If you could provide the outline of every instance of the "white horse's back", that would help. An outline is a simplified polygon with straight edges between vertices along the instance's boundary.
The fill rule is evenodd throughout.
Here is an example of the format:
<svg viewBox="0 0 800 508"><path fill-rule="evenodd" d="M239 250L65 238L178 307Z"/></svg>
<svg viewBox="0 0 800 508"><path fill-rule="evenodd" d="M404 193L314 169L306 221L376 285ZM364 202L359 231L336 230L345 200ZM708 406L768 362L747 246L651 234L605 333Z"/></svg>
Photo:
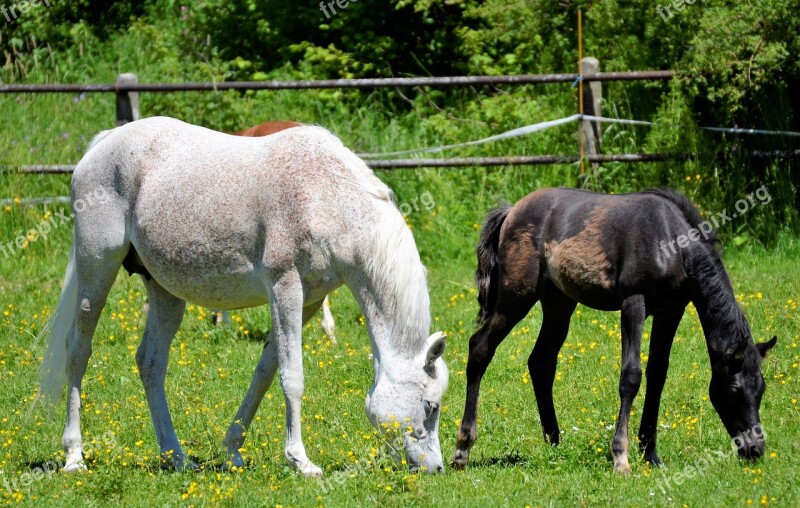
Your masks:
<svg viewBox="0 0 800 508"><path fill-rule="evenodd" d="M79 189L108 181L109 192L117 192L117 205L126 208L128 236L139 262L153 278L173 294L196 304L226 309L263 305L268 300L263 272L303 257L301 271L320 280L319 292L327 291L339 284L331 258L340 264L354 261L346 258L356 253L355 245L341 245L342 238L368 240L374 232L353 228L375 210L375 199L389 202L390 190L334 136L321 127L299 127L262 138L246 138L227 135L167 118L156 118L137 121L110 132L93 148L76 170L74 186ZM119 153L135 155L120 158Z"/></svg>

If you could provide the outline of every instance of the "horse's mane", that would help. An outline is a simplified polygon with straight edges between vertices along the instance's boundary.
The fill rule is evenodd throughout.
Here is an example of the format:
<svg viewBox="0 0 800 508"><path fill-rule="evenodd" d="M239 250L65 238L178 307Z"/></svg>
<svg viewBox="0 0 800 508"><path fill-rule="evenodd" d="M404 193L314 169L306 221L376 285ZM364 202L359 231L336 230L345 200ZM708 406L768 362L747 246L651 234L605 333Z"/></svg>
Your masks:
<svg viewBox="0 0 800 508"><path fill-rule="evenodd" d="M679 209L686 219L689 224L692 228L699 228L704 221L697 207L693 205L687 197L681 193L675 190L667 188L655 188L646 190L641 193L657 195L671 202ZM720 243L713 230L701 237L702 241L709 244L714 245Z"/></svg>
<svg viewBox="0 0 800 508"><path fill-rule="evenodd" d="M386 297L387 307L383 310L393 315L392 328L387 330L393 339L390 345L394 350L416 354L425 345L430 326L430 303L428 291L426 270L420 259L414 238L394 200L394 195L390 188L378 178L365 162L344 146L340 139L322 127L309 126L300 128L315 129L335 145L337 153L353 176L352 182L372 196L374 205L382 216L374 235L371 248L363 249L367 270L376 289Z"/></svg>
<svg viewBox="0 0 800 508"><path fill-rule="evenodd" d="M717 341L710 345L717 351L736 350L745 346L750 335L750 327L745 315L735 299L734 291L720 256L715 247L720 243L713 231L699 236L698 241L707 245L706 255L698 255L684 259L684 266L697 285L702 286L702 293L706 295L705 302L695 302L695 307L703 307L707 316L714 316L713 325L720 327L712 338L707 336L707 340ZM643 193L656 195L668 200L677 206L691 227L699 229L703 220L699 211L686 196L672 189L658 188L643 191Z"/></svg>

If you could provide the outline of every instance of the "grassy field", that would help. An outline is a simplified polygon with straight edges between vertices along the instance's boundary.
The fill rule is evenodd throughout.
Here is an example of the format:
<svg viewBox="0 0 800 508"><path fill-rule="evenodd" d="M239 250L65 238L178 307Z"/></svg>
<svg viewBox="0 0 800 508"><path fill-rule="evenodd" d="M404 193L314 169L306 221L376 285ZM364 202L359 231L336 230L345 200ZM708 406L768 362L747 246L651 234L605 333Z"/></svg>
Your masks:
<svg viewBox="0 0 800 508"><path fill-rule="evenodd" d="M269 326L268 308L234 312L232 327L214 328L205 309L190 306L173 345L167 391L177 432L187 450L205 467L201 473L160 472L155 437L133 357L144 325L142 286L138 279L120 273L96 333L93 354L84 384L83 436L91 444L88 475L36 474L37 468L60 461L64 408L27 415L45 345L35 340L57 303L71 237L71 223L59 218L63 205L25 207L24 197L68 195L68 176L0 174L0 198L13 200L0 209L0 245L15 248L0 251L0 505L103 506L113 502L133 506L307 506L398 505L441 506L682 505L797 505L800 501L797 467L800 450L798 391L800 281L795 276L800 242L785 236L774 249L764 250L746 237L748 217L731 224L726 259L734 285L760 342L777 333L780 342L763 366L768 384L761 415L768 437L768 456L748 464L731 455L730 441L707 397L708 361L698 319L689 311L678 333L660 417L659 451L667 467L655 471L633 456L630 477L614 476L608 449L618 408L617 384L620 348L618 315L579 308L560 359L554 395L564 439L557 449L543 443L526 364L542 319L538 306L502 345L483 383L478 436L469 470L433 477L409 473L381 459L380 442L364 415L364 399L372 380L369 342L361 313L346 288L333 293L332 302L339 344L330 345L315 318L305 329L306 400L304 406L304 437L309 456L326 471L323 481L306 481L289 468L283 456L284 426L283 395L276 384L267 395L246 442L247 469L222 474L222 437L245 392ZM398 203L404 204L429 276L435 327L450 334L445 358L451 370L450 388L444 397L440 436L446 461L452 456L463 405L467 345L477 310L472 276L479 225L489 208L501 200L514 201L536 188L551 185L597 185L615 191L631 190L638 177L651 186L676 181L694 201L718 181L687 166L673 167L608 165L592 181L578 181L576 167L396 171L378 174L397 192ZM142 96L143 115L168 114L227 131L274 118L296 119L328 126L357 151L396 150L471 140L528 122L553 119L573 107L570 99L548 103L546 98L499 96L507 125L481 111L453 111L416 120L413 115L387 119L378 96L369 95L359 115L328 109L312 95L217 94L196 107L188 94ZM91 135L113 123L113 100L109 95L0 97L0 124L11 127L0 131L3 160L9 164L77 162ZM575 141L568 131L493 145L492 154L574 153ZM623 150L636 145L636 132L607 129L607 147ZM16 245L17 238L44 221L53 225L47 236ZM635 402L631 435L637 431L642 396ZM479 155L481 151L469 149L451 155ZM158 76L141 75L142 81L157 81Z"/></svg>
<svg viewBox="0 0 800 508"><path fill-rule="evenodd" d="M283 396L277 384L272 387L245 442L248 465L242 472L224 473L218 469L224 455L220 440L247 387L269 325L268 308L234 312L232 327L212 327L206 310L190 306L173 345L167 391L178 434L191 455L203 465L203 472L178 474L159 470L156 441L133 357L143 326L143 287L137 278L120 273L94 339L94 351L84 383L83 436L91 445L87 475L37 474L36 468L59 462L64 409L38 410L27 418L44 344L35 340L57 303L71 235L68 221L15 253L0 253L0 383L0 505L103 506L113 502L133 506L324 506L383 505L460 506L663 505L797 505L800 501L797 466L800 453L798 390L800 281L795 276L800 242L788 238L772 251L750 246L727 249L726 262L739 299L748 315L758 342L777 334L780 342L763 366L768 385L761 416L768 436L767 455L756 463L743 462L731 453L731 443L706 395L710 374L705 346L696 316L688 310L676 340L660 418L659 450L667 468L652 470L638 456L632 457L633 473L626 478L613 474L608 450L618 406L617 385L620 349L619 315L580 307L559 360L554 399L565 439L557 449L543 443L526 364L542 315L537 306L500 348L483 384L478 436L469 470L434 477L407 472L381 459L380 444L364 413L364 399L372 378L369 343L361 313L346 288L331 296L339 342L332 346L315 319L305 328L306 401L303 408L305 444L310 457L326 471L323 481L304 480L288 467L283 455L284 421ZM449 175L433 172L381 175L398 187L401 202L430 191L437 205L414 210L408 217L428 269L435 327L450 334L445 358L451 370L450 388L444 397L440 436L446 461L451 457L463 407L467 345L477 308L473 286L473 248L485 207L472 206L465 196L446 197L465 186L459 179L483 178L488 184L475 189L477 203L493 202L500 194L513 201L522 194L522 185L506 188L493 184L491 171ZM1 210L0 243L13 242L18 234L57 214L63 208L12 204ZM66 192L66 178L3 175L13 195L56 195ZM537 186L531 170L516 169L508 179ZM641 394L634 407L631 434L635 434L643 399Z"/></svg>

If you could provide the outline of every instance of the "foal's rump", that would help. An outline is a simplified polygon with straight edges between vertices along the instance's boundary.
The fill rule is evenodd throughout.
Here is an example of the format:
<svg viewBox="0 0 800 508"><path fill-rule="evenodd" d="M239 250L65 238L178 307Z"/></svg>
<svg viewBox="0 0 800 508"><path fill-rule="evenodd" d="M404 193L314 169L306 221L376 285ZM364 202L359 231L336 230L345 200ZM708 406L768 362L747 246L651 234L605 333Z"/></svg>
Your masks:
<svg viewBox="0 0 800 508"><path fill-rule="evenodd" d="M607 195L572 189L543 189L528 195L512 208L503 226L499 247L501 262L515 263L509 256L519 251L513 244L529 238L533 245L527 252L538 258L539 277L537 287L542 288L544 279L549 279L565 294L575 301L603 310L617 310L622 300L632 294L644 294L656 309L661 294L677 290L685 278L681 250L670 251L670 242L693 228L684 211L680 196L660 191L618 195ZM519 234L520 230L531 232L527 237Z"/></svg>

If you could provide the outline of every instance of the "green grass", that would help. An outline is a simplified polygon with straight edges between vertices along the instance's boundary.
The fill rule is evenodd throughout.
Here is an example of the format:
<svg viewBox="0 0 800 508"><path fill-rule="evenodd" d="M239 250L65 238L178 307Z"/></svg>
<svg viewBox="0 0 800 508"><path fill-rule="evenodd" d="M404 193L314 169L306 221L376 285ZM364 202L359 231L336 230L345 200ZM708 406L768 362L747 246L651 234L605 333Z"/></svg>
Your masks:
<svg viewBox="0 0 800 508"><path fill-rule="evenodd" d="M537 305L500 348L483 382L478 436L469 470L435 477L413 474L381 460L365 465L381 447L364 413L364 398L372 380L369 344L359 309L346 289L339 289L331 298L340 344L330 345L315 318L304 330L306 397L303 409L305 443L310 457L326 471L322 482L300 478L283 459L284 421L283 395L275 383L261 407L246 442L247 469L225 474L217 469L225 453L220 442L249 382L269 319L266 307L236 312L232 328L213 328L204 310L191 306L173 345L167 391L176 428L190 454L205 466L203 473L160 472L155 439L133 355L142 329L143 288L137 278L120 274L98 328L84 385L83 438L100 442L90 457L90 474L45 476L24 487L19 482L40 463L59 460L64 409L40 410L26 418L44 345L33 340L56 305L71 235L69 224L14 255L0 258L0 377L4 396L0 402L0 504L103 506L116 501L126 505L349 506L356 504L478 506L494 503L511 506L616 505L741 505L766 503L785 506L800 504L797 473L800 444L798 389L800 281L794 276L800 243L788 238L775 250L729 248L726 257L729 272L759 342L777 334L780 342L763 366L768 385L761 416L768 436L768 456L752 464L729 455L730 441L706 396L710 370L698 319L688 311L677 335L660 417L659 452L668 469L652 470L637 456L632 457L632 476L613 475L608 448L618 407L617 385L620 348L618 315L580 307L560 359L555 389L556 408L565 439L557 449L543 443L526 364L542 315ZM472 279L476 223L485 212L464 198L440 198L435 209L418 211L409 217L428 271L435 327L450 334L445 358L451 370L450 387L444 398L440 433L445 460L450 460L462 411L468 342L477 308ZM0 241L6 242L47 216L43 206L31 209L16 205L1 211ZM459 180L481 172L457 176L427 172L390 175L401 188L400 197L422 194L434 180L458 190ZM677 485L676 477L718 449L729 454ZM644 392L636 400L630 434L636 434ZM507 192L516 200L515 190L490 186L477 188L474 194ZM101 442L110 429L114 443ZM513 170L528 178L534 171ZM481 204L498 196L476 198Z"/></svg>
<svg viewBox="0 0 800 508"><path fill-rule="evenodd" d="M47 476L24 486L20 484L40 463L59 460L64 408L26 418L44 345L34 340L57 303L71 236L71 224L64 224L14 254L0 257L0 504L104 506L115 501L126 505L347 506L358 504L472 506L650 505L755 504L800 504L796 467L800 453L798 362L800 283L795 276L800 241L785 236L772 251L751 242L727 250L729 273L750 317L757 341L778 334L780 342L764 365L768 386L761 414L768 436L768 456L753 465L730 456L705 468L700 476L677 485L676 477L713 450L729 451L730 441L706 397L710 370L697 318L687 314L676 341L660 419L659 451L668 469L653 471L633 457L631 477L613 475L608 449L618 408L619 338L618 314L580 308L563 351L554 392L564 440L557 449L544 445L525 364L542 318L538 306L502 345L483 383L478 437L470 470L433 477L413 474L382 461L364 466L381 447L364 413L364 398L372 380L369 344L359 309L345 288L332 295L339 345L329 345L315 318L305 330L306 400L304 406L304 437L309 456L326 471L323 482L304 480L288 467L283 455L284 421L283 395L276 383L264 401L246 443L247 469L223 474L216 468L225 454L220 441L247 388L270 319L266 307L234 313L234 327L214 328L203 310L191 307L173 344L167 390L177 431L189 452L206 466L202 474L160 472L154 433L133 357L142 329L143 288L137 278L120 275L95 335L93 354L84 383L83 436L96 441L89 474ZM477 310L472 278L479 225L490 207L503 200L515 201L537 187L586 185L619 192L678 180L691 199L702 202L703 189L717 184L706 172L700 180L680 167L608 165L591 181L579 180L576 166L380 172L379 176L395 190L399 203L410 203L429 191L436 205L415 210L409 217L429 278L435 327L450 333L445 358L451 370L450 388L444 397L440 436L446 461L452 456L463 405L467 345ZM357 151L396 150L472 140L510 128L572 113L569 92L554 100L551 89L531 89L529 96L505 95L483 100L483 109L453 108L446 115L428 106L394 114L382 94L365 94L355 112L315 92L190 94L142 94L143 115L166 114L222 130L234 130L277 117L324 124ZM81 101L70 95L0 96L0 142L4 164L77 163L88 140L99 130L113 127L113 97L88 94ZM572 130L559 131L447 155L574 153L576 144ZM67 195L69 176L0 174L0 198ZM8 244L63 207L13 205L0 209L0 244ZM607 130L606 149L620 151L638 146L634 132ZM116 70L106 65L97 74L57 79L64 82L112 80ZM630 435L636 435L643 392L635 403ZM157 71L140 75L140 81L160 81ZM732 225L736 234L754 215ZM661 492L664 473L673 485ZM101 442L110 429L116 443Z"/></svg>

